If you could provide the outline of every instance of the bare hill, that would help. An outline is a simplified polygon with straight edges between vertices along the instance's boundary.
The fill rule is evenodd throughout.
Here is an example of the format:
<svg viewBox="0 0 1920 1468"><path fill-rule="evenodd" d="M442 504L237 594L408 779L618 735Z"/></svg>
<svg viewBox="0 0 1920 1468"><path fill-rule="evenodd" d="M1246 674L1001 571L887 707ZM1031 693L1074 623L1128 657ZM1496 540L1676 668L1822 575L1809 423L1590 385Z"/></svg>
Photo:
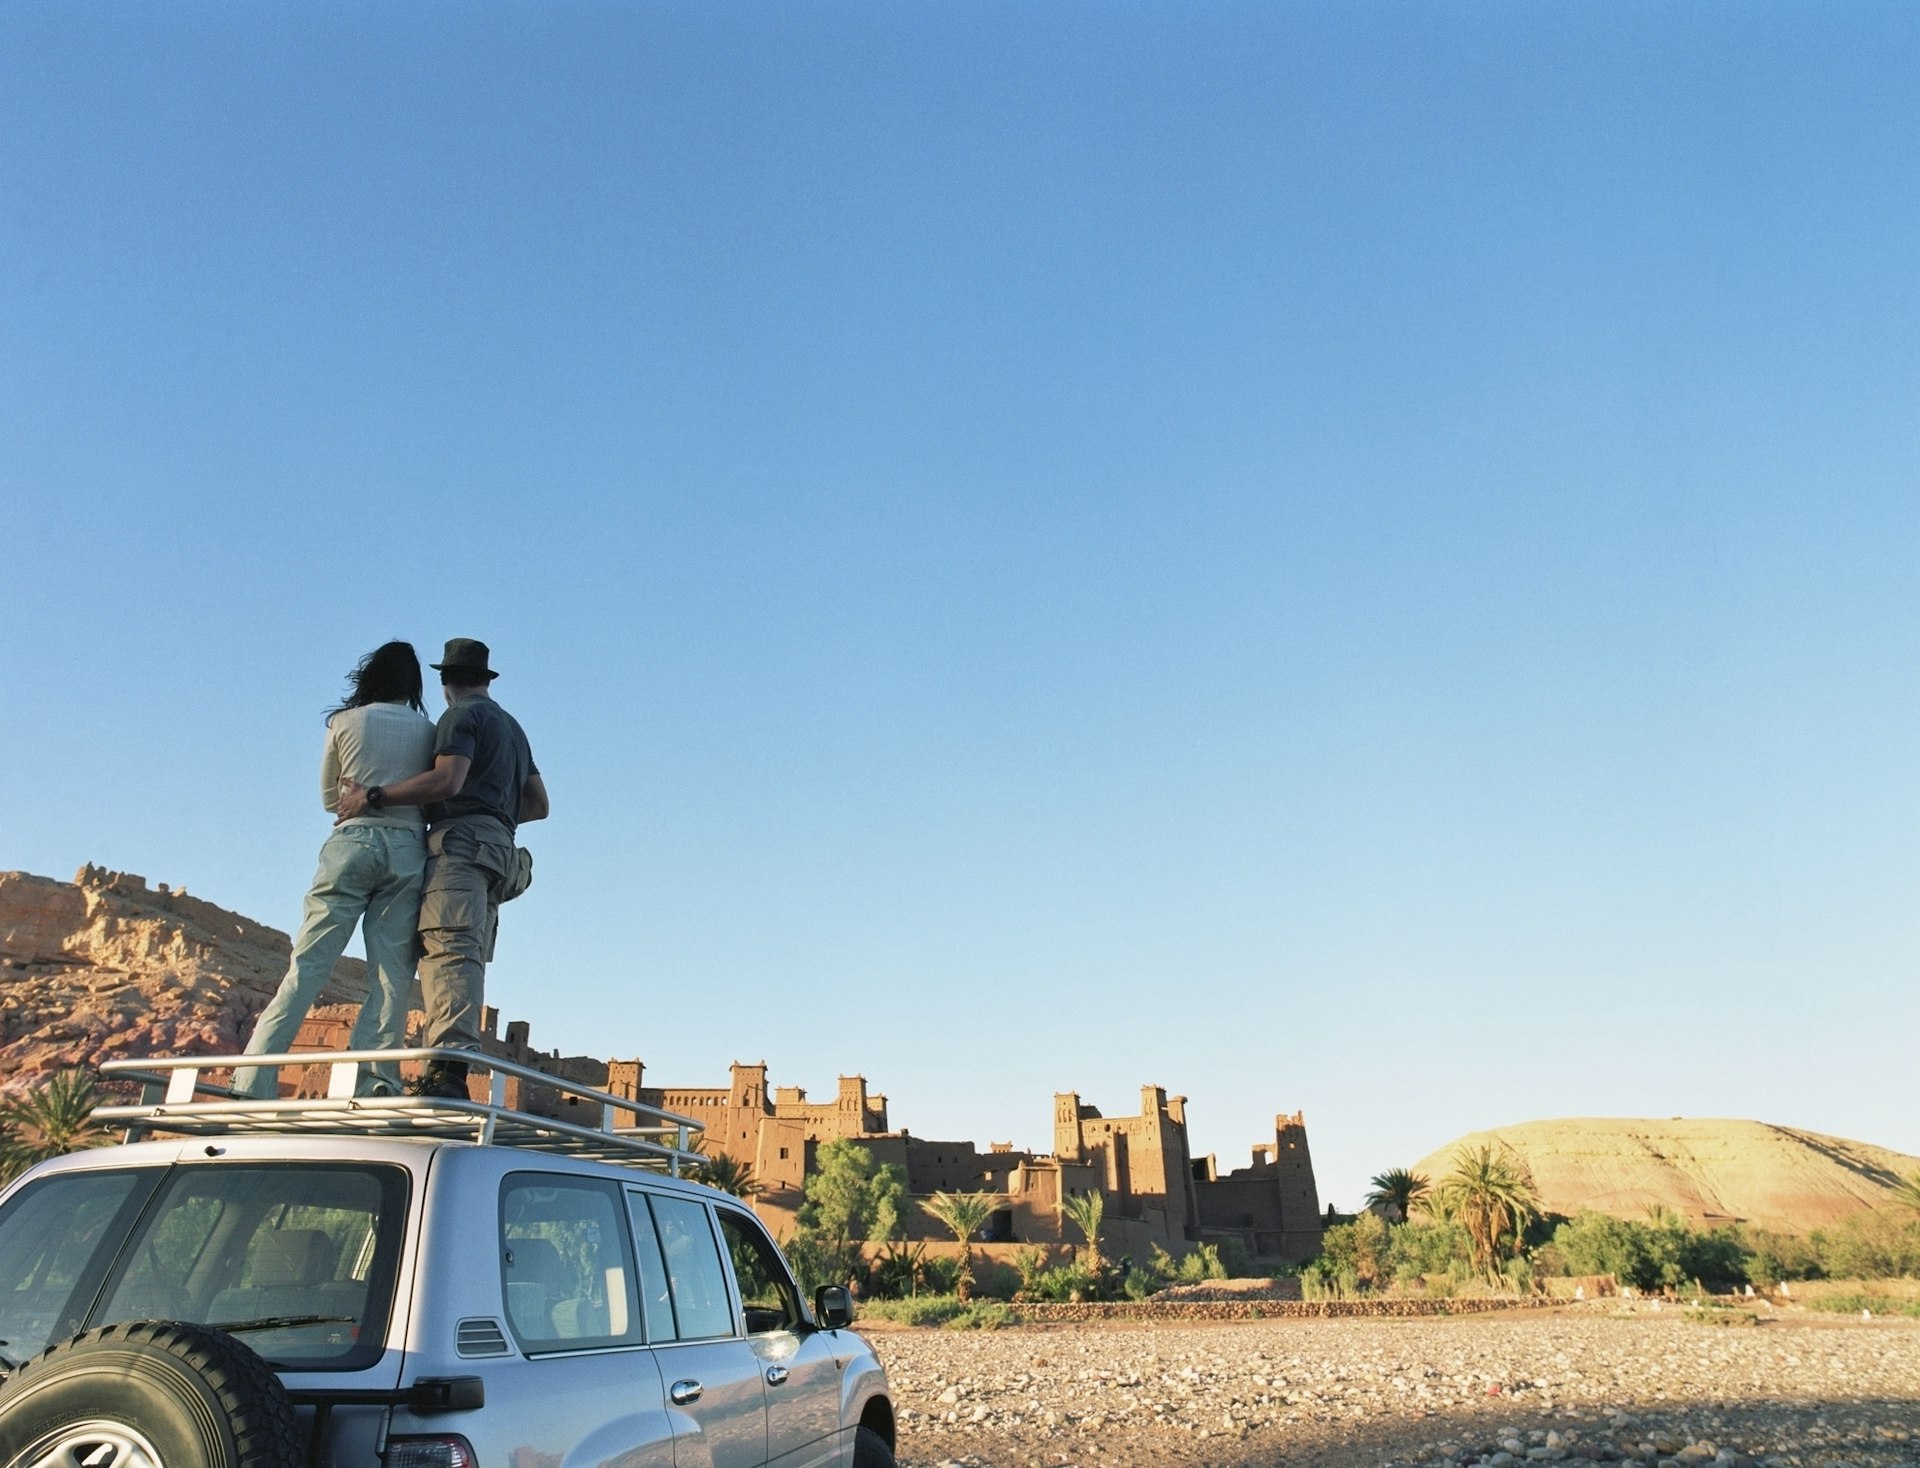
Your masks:
<svg viewBox="0 0 1920 1468"><path fill-rule="evenodd" d="M1703 1223L1742 1221L1781 1231L1802 1233L1887 1204L1888 1189L1901 1178L1920 1174L1920 1159L1871 1145L1751 1120L1579 1118L1530 1122L1466 1135L1423 1159L1413 1170L1437 1181L1450 1171L1456 1150L1500 1141L1514 1148L1530 1164L1545 1207L1570 1216L1583 1208L1639 1220L1655 1205Z"/></svg>
<svg viewBox="0 0 1920 1468"><path fill-rule="evenodd" d="M254 1019L276 989L289 960L289 936L163 884L150 890L144 878L87 866L69 883L21 872L0 872L0 1089L15 1089L59 1068L158 1053L213 1054L239 1052ZM357 1002L366 992L364 964L343 958L321 1003Z"/></svg>

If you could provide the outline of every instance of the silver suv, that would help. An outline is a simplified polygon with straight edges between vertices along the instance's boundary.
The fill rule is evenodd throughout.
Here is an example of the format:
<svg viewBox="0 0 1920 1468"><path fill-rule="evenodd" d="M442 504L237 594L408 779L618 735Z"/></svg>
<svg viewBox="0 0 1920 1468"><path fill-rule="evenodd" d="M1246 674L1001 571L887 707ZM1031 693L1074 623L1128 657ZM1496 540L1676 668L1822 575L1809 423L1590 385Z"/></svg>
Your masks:
<svg viewBox="0 0 1920 1468"><path fill-rule="evenodd" d="M893 1468L894 1419L884 1369L851 1324L847 1292L828 1286L807 1303L768 1232L739 1200L687 1180L697 1123L499 1060L423 1050L382 1054L380 1060L455 1058L492 1073L490 1101L354 1097L369 1052L296 1057L332 1065L329 1099L260 1102L234 1098L199 1075L237 1057L116 1063L105 1069L149 1071L147 1099L97 1113L129 1127L129 1142L37 1165L0 1195L0 1468L827 1468ZM560 1120L505 1106L508 1078L547 1089Z"/></svg>

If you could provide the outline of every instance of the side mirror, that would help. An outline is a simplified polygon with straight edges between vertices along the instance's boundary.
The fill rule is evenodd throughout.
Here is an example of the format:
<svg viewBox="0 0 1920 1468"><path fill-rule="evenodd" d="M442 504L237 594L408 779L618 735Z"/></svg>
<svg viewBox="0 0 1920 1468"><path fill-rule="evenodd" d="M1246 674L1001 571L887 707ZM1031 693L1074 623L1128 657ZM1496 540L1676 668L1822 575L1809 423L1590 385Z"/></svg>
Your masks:
<svg viewBox="0 0 1920 1468"><path fill-rule="evenodd" d="M844 1286L823 1285L816 1290L814 1298L814 1314L817 1325L824 1330L838 1330L851 1324L854 1318L853 1298Z"/></svg>

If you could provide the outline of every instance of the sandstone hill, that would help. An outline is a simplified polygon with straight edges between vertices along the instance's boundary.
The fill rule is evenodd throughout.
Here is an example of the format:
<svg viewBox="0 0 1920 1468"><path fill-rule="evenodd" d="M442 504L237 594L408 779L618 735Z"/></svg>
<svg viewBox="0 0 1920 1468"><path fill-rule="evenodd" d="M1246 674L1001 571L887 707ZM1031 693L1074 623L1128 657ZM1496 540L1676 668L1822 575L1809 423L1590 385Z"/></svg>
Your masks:
<svg viewBox="0 0 1920 1468"><path fill-rule="evenodd" d="M1545 1208L1568 1215L1587 1209L1638 1220L1658 1205L1700 1223L1746 1222L1782 1232L1802 1233L1888 1203L1888 1189L1901 1178L1920 1174L1920 1159L1866 1144L1751 1120L1581 1118L1530 1122L1466 1135L1418 1162L1413 1170L1436 1182L1451 1170L1457 1149L1495 1142L1508 1144L1530 1164Z"/></svg>
<svg viewBox="0 0 1920 1468"><path fill-rule="evenodd" d="M285 972L290 950L289 936L161 883L152 890L140 876L109 872L89 865L70 883L20 872L0 872L0 1090L19 1089L58 1069L157 1053L236 1053ZM321 1004L355 1003L367 992L364 964L343 958Z"/></svg>

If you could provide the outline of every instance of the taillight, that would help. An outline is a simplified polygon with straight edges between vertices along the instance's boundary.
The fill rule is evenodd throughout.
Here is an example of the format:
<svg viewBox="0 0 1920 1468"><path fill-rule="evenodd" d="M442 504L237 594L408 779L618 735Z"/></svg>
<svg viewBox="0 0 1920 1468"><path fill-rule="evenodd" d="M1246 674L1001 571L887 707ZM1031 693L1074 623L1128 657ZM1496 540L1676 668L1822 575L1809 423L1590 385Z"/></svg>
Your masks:
<svg viewBox="0 0 1920 1468"><path fill-rule="evenodd" d="M386 1468L477 1468L477 1459L468 1441L461 1435L441 1436L396 1436L389 1439L384 1459Z"/></svg>

